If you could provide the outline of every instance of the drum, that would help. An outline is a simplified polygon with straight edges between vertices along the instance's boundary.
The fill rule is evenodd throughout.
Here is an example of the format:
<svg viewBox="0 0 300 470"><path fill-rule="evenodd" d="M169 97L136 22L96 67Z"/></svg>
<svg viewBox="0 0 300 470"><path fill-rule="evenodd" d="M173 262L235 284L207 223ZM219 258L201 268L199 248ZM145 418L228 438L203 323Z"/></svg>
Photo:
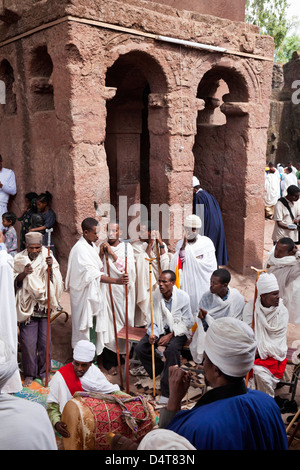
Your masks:
<svg viewBox="0 0 300 470"><path fill-rule="evenodd" d="M63 442L65 450L109 450L110 446L107 437L108 433L118 433L136 441L140 441L142 437L152 430L156 423L156 416L153 406L144 398L140 396L132 397L126 394L113 394L107 395L95 393L76 392L71 400L68 401L63 410L61 421L65 423L70 434L70 438L63 438Z"/></svg>

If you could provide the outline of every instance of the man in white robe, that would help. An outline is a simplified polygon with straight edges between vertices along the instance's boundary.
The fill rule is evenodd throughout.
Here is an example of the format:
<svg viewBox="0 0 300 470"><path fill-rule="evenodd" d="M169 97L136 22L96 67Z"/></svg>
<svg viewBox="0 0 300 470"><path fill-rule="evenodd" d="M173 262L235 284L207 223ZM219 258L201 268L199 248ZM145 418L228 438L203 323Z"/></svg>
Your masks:
<svg viewBox="0 0 300 470"><path fill-rule="evenodd" d="M1 301L0 320L0 330L2 339L8 344L10 345L15 354L16 362L17 360L18 340L16 307L14 287L13 266L13 257L7 253L6 247L4 243L4 235L0 231L0 297ZM2 390L2 393L16 393L22 390L22 384L19 369L16 370L11 378L7 381Z"/></svg>
<svg viewBox="0 0 300 470"><path fill-rule="evenodd" d="M257 357L254 362L253 373L255 385L256 389L264 392L273 397L275 396L275 388L284 375L287 361L286 357L287 353L287 341L288 311L279 295L279 288L278 283L274 274L262 273L257 280L257 299L254 308L254 331L257 344ZM253 310L253 299L246 304L243 313L243 320L250 326L252 322Z"/></svg>
<svg viewBox="0 0 300 470"><path fill-rule="evenodd" d="M48 256L48 251L46 247L42 246L42 234L38 232L30 232L25 235L26 245L26 249L19 253L14 258L14 272L16 295L16 300L17 318L19 323L20 333L20 345L22 353L22 358L24 377L23 386L29 386L35 377L40 376L44 384L46 380L47 347L48 299L50 296L50 313L56 310L60 307L60 300L63 289L63 282L58 262L52 255ZM52 346L51 343L51 327L49 333L49 372L50 375ZM48 295L48 274L50 274L50 291Z"/></svg>
<svg viewBox="0 0 300 470"><path fill-rule="evenodd" d="M297 187L297 178L295 173L291 167L286 167L284 171L285 173L285 180L286 186L284 191L283 196L286 196L288 187L292 185L296 185Z"/></svg>
<svg viewBox="0 0 300 470"><path fill-rule="evenodd" d="M274 207L281 195L280 186L281 181L279 172L273 165L269 164L269 169L265 173L265 212L267 218L272 218L274 211Z"/></svg>
<svg viewBox="0 0 300 470"><path fill-rule="evenodd" d="M104 272L116 280L116 284L111 286L112 299L111 300L110 289L106 285L106 301L108 317L108 338L105 344L102 355L102 363L105 369L111 374L116 375L117 373L118 359L117 354L122 355L126 353L126 340L118 340L118 350L115 336L114 321L115 320L117 333L126 325L126 294L128 303L128 327L134 326L135 303L135 265L132 245L126 241L120 241L121 232L119 222L115 221L110 221L107 225L107 241L102 243L100 247L100 256L103 262L104 268ZM120 281L126 272L128 277L127 290Z"/></svg>
<svg viewBox="0 0 300 470"><path fill-rule="evenodd" d="M123 284L126 280L126 276L122 276L118 279L112 279L105 274L100 256L99 249L96 245L98 238L98 221L93 218L87 218L82 221L81 227L82 229L82 236L72 248L69 255L65 286L70 293L70 298L72 317L72 346L73 350L78 340L90 340L94 339L95 343L97 356L101 355L104 347L104 343L108 340L108 319L107 312L105 283L118 283Z"/></svg>
<svg viewBox="0 0 300 470"><path fill-rule="evenodd" d="M13 170L9 169L3 167L3 160L0 154L0 229L2 232L3 228L2 221L2 216L7 210L7 206L10 196L14 196L17 193L15 174Z"/></svg>
<svg viewBox="0 0 300 470"><path fill-rule="evenodd" d="M18 369L15 351L4 341L0 338L0 438L0 450L22 450L26 451L37 450L57 450L57 446L54 432L44 407L38 403L14 396L7 393L2 393L6 384Z"/></svg>
<svg viewBox="0 0 300 470"><path fill-rule="evenodd" d="M269 254L266 264L267 272L275 274L279 287L280 296L283 300L284 305L287 307L289 314L289 323L295 325L300 324L300 252L294 242L291 238L283 238L278 241Z"/></svg>
<svg viewBox="0 0 300 470"><path fill-rule="evenodd" d="M210 279L213 271L217 269L217 264L214 244L208 237L199 235L201 224L201 218L195 215L191 215L186 218L184 225L185 233L185 237L176 244L176 251L170 263L170 269L179 275L180 288L189 294L193 316L197 317L199 302L203 295L210 288Z"/></svg>
<svg viewBox="0 0 300 470"><path fill-rule="evenodd" d="M167 247L162 241L159 231L155 230L151 230L151 221L140 222L140 236L138 240L132 242L135 262L136 274L135 293L136 291L136 305L134 325L136 327L144 327L147 323L147 314L150 296L150 288L149 263L148 259L152 259L152 291L154 292L158 287L158 277L161 272L169 268L170 260Z"/></svg>
<svg viewBox="0 0 300 470"><path fill-rule="evenodd" d="M292 239L296 242L298 241L298 234L297 225L300 221L300 189L296 185L292 185L288 187L286 196L279 199L275 206L273 219L275 222L272 237L274 244L281 238L288 237Z"/></svg>
<svg viewBox="0 0 300 470"><path fill-rule="evenodd" d="M111 384L97 366L92 363L95 357L96 349L94 344L86 340L80 340L76 345L73 352L73 362L64 366L55 373L49 384L49 393L47 397L47 410L49 418L55 430L60 433L63 437L69 437L70 435L65 423L61 422L61 416L66 403L71 399L75 392L79 392L83 391L90 392L96 392L106 394L115 393L120 391L119 386L115 384Z"/></svg>
<svg viewBox="0 0 300 470"><path fill-rule="evenodd" d="M152 333L151 310L151 304L148 308L148 329L146 334L140 341L135 348L135 353L151 378L153 377L151 348L153 343L156 350L158 346L165 346L164 356L165 362L159 355L155 355L155 375L161 375L160 380L160 386L161 392L160 403L167 403L169 394L169 367L173 365L180 365L180 354L183 347L190 337L191 329L194 323L194 319L191 311L189 297L186 293L175 286L176 277L174 271L167 270L162 272L159 278L159 288L154 292L153 299L153 336Z"/></svg>
<svg viewBox="0 0 300 470"><path fill-rule="evenodd" d="M193 359L197 363L201 365L203 358L205 333L210 325L218 318L226 317L230 317L242 320L243 311L245 304L245 300L241 293L236 288L228 287L231 279L230 273L225 267L214 271L211 277L210 286L210 290L203 295L199 303L199 313L196 321L197 327L195 331L190 345L190 349Z"/></svg>

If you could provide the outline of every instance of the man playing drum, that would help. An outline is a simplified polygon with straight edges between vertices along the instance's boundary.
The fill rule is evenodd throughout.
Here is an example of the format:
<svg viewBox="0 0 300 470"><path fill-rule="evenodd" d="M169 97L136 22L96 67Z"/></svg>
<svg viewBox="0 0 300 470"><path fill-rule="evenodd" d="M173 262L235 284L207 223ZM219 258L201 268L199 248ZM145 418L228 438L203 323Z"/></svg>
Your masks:
<svg viewBox="0 0 300 470"><path fill-rule="evenodd" d="M75 392L83 391L90 392L92 391L107 394L116 392L120 390L118 385L110 383L98 367L93 364L96 351L94 344L86 340L80 340L75 346L73 354L73 362L64 366L57 371L49 383L50 390L47 399L47 411L51 422L56 431L63 437L69 437L70 435L65 423L61 422L61 415L67 401L71 399Z"/></svg>

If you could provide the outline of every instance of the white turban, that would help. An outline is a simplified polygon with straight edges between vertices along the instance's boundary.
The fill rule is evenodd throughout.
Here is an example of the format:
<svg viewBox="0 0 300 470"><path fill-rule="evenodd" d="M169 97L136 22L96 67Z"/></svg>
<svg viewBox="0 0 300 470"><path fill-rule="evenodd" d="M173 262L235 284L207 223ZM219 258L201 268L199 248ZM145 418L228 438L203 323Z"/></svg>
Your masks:
<svg viewBox="0 0 300 470"><path fill-rule="evenodd" d="M188 228L199 228L200 230L202 223L200 217L194 214L187 216L184 222L184 226Z"/></svg>
<svg viewBox="0 0 300 470"><path fill-rule="evenodd" d="M137 450L193 450L197 449L185 438L170 430L160 428L151 431L144 436L139 445Z"/></svg>
<svg viewBox="0 0 300 470"><path fill-rule="evenodd" d="M18 368L16 356L10 345L6 343L0 339L0 392L6 383Z"/></svg>
<svg viewBox="0 0 300 470"><path fill-rule="evenodd" d="M94 344L89 341L85 340L81 340L76 343L74 350L73 355L74 360L81 362L90 362L94 360L95 354L96 349Z"/></svg>
<svg viewBox="0 0 300 470"><path fill-rule="evenodd" d="M262 273L259 277L257 281L257 290L259 295L272 292L279 291L279 286L276 278L274 274Z"/></svg>
<svg viewBox="0 0 300 470"><path fill-rule="evenodd" d="M198 186L200 186L200 182L198 178L195 176L193 176L193 187Z"/></svg>
<svg viewBox="0 0 300 470"><path fill-rule="evenodd" d="M244 377L252 368L254 363L256 348L257 347L253 330L245 323L241 320L231 317L222 317L214 321L209 327L205 337L204 350L211 362L219 368L224 374L235 377Z"/></svg>

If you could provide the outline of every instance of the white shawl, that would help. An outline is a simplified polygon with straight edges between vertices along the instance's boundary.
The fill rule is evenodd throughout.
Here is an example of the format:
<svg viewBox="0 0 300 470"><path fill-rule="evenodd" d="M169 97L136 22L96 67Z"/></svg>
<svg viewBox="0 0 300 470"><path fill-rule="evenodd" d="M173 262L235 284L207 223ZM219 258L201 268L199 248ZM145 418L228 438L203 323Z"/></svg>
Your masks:
<svg viewBox="0 0 300 470"><path fill-rule="evenodd" d="M270 253L266 265L268 273L273 273L277 280L279 286L280 296L283 300L284 304L287 308L289 313L289 322L295 325L300 323L300 251L297 251L295 256L288 256L281 258L275 258L274 253L274 247Z"/></svg>
<svg viewBox="0 0 300 470"><path fill-rule="evenodd" d="M185 249L185 260L180 275L180 288L186 292L187 292L190 298L191 307L193 315L196 316L198 311L199 302L202 296L210 288L210 279L213 271L217 269L217 263L215 253L215 248L213 242L208 237L198 235L195 243L187 243ZM183 243L183 239L177 243L176 252L173 257L170 264L170 269L175 272L178 261L180 249Z"/></svg>
<svg viewBox="0 0 300 470"><path fill-rule="evenodd" d="M278 307L273 307L267 308L263 307L259 298L257 298L255 306L255 335L257 342L259 355L261 359L266 359L267 357L271 357L279 361L283 361L286 357L287 351L287 340L286 338L288 322L288 312L281 298Z"/></svg>
<svg viewBox="0 0 300 470"><path fill-rule="evenodd" d="M18 338L17 327L17 319L13 273L13 257L4 250L0 250L0 292L1 306L0 325L1 339L11 347L16 363L17 361ZM2 387L2 393L16 393L22 390L22 386L19 369L17 368L14 373Z"/></svg>
<svg viewBox="0 0 300 470"><path fill-rule="evenodd" d="M128 290L128 326L134 326L135 301L135 264L134 260L133 249L131 245L127 242L127 271L129 279ZM115 318L118 332L125 326L126 312L126 290L124 285L111 284L111 287L113 299ZM105 285L106 295L106 300L108 312L108 340L105 344L105 347L116 353L116 347L113 317L113 313L108 283ZM119 278L124 275L125 271L120 271L118 266L114 262L111 256L108 257L110 272L110 276L114 278ZM125 267L125 242L121 242L115 247L111 247L117 257L123 260ZM120 354L126 354L126 349L125 340L119 340L119 350ZM106 262L106 258L104 256L104 271L108 274Z"/></svg>

